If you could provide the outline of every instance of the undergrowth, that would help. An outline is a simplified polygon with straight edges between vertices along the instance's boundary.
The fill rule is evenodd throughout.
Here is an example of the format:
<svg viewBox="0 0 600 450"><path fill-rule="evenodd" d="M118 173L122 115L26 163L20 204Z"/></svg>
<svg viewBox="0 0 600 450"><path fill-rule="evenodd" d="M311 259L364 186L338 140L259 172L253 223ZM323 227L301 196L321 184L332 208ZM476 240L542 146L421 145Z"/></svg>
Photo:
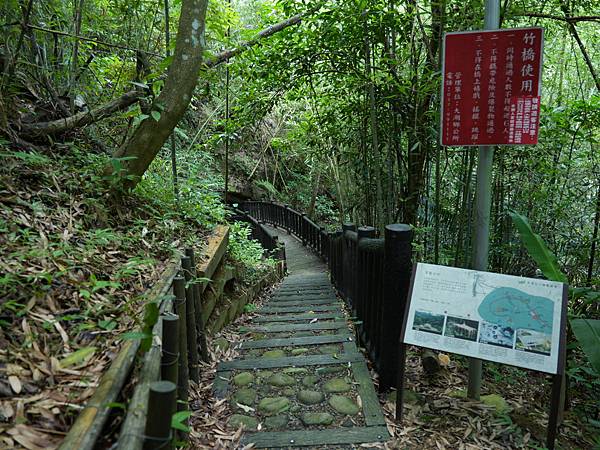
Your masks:
<svg viewBox="0 0 600 450"><path fill-rule="evenodd" d="M159 156L135 190L117 200L105 187L111 183L101 173L108 158L80 144L55 144L49 149L16 151L0 140L0 244L2 251L0 262L0 355L7 364L0 375L0 394L35 395L47 403L30 402L24 414L11 405L1 404L3 420L11 422L17 419L38 429L68 430L82 405L94 391L93 387L114 356L124 332L134 329L140 322L146 301L143 295L159 278L167 263L177 257L176 251L191 246L199 250L215 225L227 222L228 213L220 198L219 190L222 182L211 159L200 152L180 157L179 198L175 197L172 186L169 158ZM230 256L248 283L274 264L270 259L263 259L261 245L248 239L249 231L244 224L233 223L230 241Z"/></svg>

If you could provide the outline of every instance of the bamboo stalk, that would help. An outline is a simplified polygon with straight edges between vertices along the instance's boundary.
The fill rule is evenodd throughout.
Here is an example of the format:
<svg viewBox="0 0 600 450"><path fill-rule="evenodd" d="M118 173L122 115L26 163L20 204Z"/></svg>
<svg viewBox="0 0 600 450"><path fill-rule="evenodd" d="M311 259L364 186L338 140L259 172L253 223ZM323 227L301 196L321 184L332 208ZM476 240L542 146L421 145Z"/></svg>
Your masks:
<svg viewBox="0 0 600 450"><path fill-rule="evenodd" d="M173 281L173 287L176 300L175 305L175 311L180 319L179 324L179 334L178 345L179 351L178 380L178 399L181 401L178 404L180 409L184 409L184 406L187 405L188 395L189 376L187 344L187 321L185 289L185 281L184 277L178 276Z"/></svg>
<svg viewBox="0 0 600 450"><path fill-rule="evenodd" d="M200 353L202 361L207 362L209 361L209 357L207 345L206 334L203 317L202 316L202 309L200 289L199 283L195 283L192 285L195 301L195 319L197 330L197 335L200 347ZM192 279L197 277L194 250L188 247L185 251L186 255L190 258Z"/></svg>
<svg viewBox="0 0 600 450"><path fill-rule="evenodd" d="M189 283L192 281L191 259L187 256L183 256L181 260L182 267L186 284L185 290L186 302L186 314L188 361L189 375L190 379L195 382L199 382L198 361L198 357L197 338L195 320L195 300L193 284Z"/></svg>
<svg viewBox="0 0 600 450"><path fill-rule="evenodd" d="M171 314L169 315L163 316L162 322L162 346L161 369L161 379L176 384L178 381L178 369L179 349L178 345L179 329L179 316Z"/></svg>
<svg viewBox="0 0 600 450"><path fill-rule="evenodd" d="M171 422L172 415L175 413L176 403L176 388L175 384L169 381L159 381L151 384L148 405L148 412L145 430L144 450L172 449Z"/></svg>

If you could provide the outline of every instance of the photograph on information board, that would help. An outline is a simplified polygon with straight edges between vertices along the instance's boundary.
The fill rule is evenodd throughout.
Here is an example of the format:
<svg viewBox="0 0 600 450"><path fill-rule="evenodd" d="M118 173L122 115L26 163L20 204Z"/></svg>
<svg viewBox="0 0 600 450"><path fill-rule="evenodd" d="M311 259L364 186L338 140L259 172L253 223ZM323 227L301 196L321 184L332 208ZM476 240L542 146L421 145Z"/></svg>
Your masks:
<svg viewBox="0 0 600 450"><path fill-rule="evenodd" d="M556 374L560 335L565 285L559 282L419 263L415 271L404 333L404 343L415 345Z"/></svg>

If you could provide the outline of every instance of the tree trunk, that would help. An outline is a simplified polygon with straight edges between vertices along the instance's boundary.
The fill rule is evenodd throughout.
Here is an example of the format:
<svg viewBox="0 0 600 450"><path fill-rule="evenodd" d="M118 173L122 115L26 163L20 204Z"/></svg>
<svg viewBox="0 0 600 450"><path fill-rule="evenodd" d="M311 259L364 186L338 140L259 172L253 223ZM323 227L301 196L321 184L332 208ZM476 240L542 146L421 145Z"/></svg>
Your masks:
<svg viewBox="0 0 600 450"><path fill-rule="evenodd" d="M320 165L316 162L316 167L313 171L312 176L313 185L312 188L311 197L307 214L311 219L315 219L315 214L316 200L319 192L320 186L320 182L321 170Z"/></svg>
<svg viewBox="0 0 600 450"><path fill-rule="evenodd" d="M130 189L136 185L184 114L191 100L195 88L198 82L198 75L201 68L205 43L205 19L208 0L183 0L182 4L174 56L173 61L169 68L164 88L152 106L152 110L161 114L157 122L154 117L149 117L143 121L125 145L115 153L114 158L132 158L123 161L123 186ZM113 167L111 163L105 168L105 172L109 174L113 172Z"/></svg>

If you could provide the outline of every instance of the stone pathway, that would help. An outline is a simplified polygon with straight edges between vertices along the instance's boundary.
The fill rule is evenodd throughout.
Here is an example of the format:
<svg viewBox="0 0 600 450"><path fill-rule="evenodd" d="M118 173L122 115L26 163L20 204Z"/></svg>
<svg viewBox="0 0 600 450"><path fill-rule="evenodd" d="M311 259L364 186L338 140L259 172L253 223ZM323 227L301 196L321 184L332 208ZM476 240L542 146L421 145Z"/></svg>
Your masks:
<svg viewBox="0 0 600 450"><path fill-rule="evenodd" d="M289 275L284 280L248 327L242 327L240 331L249 333L252 338L241 345L241 358L219 364L214 386L215 395L220 398L228 398L235 412L228 423L233 429L243 424L246 430L242 444L254 443L257 448L271 448L311 446L318 448L353 448L353 444L369 443L386 441L389 437L384 418L363 356L357 349L340 302L330 284L325 265L294 238L279 231L280 240L285 242Z"/></svg>

